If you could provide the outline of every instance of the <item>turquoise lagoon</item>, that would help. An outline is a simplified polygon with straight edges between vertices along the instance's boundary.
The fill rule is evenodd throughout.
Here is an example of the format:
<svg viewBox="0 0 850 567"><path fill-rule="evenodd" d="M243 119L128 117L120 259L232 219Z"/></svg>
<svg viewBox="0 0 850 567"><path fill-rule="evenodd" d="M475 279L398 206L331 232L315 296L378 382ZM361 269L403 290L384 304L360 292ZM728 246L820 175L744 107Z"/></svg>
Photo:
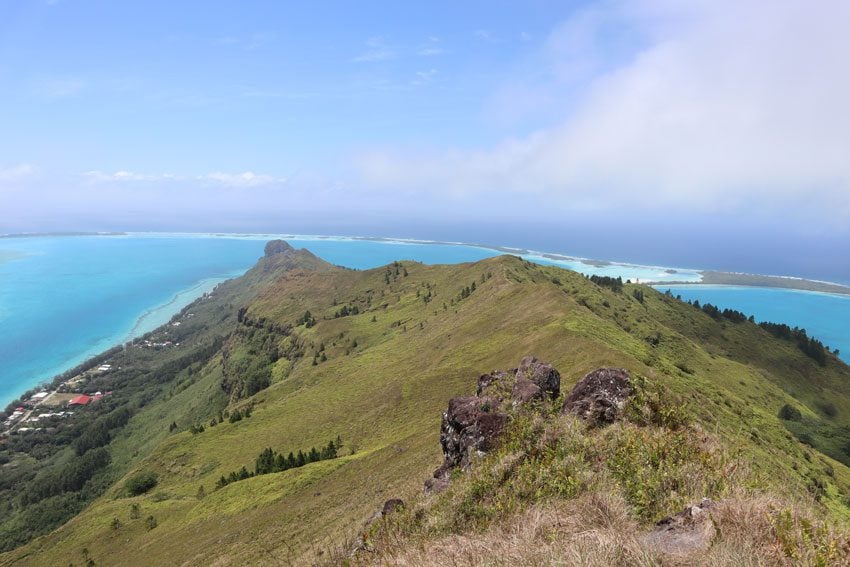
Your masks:
<svg viewBox="0 0 850 567"><path fill-rule="evenodd" d="M580 259L523 250L499 249L452 243L288 235L218 235L141 233L118 236L41 236L0 238L0 367L0 403L5 404L28 389L72 367L95 354L147 332L168 321L180 309L222 281L243 274L262 254L266 240L283 237L297 247L306 247L329 262L355 269L366 269L405 259L431 264L475 261L507 252L519 254L533 261L567 267L581 272L644 281L700 281L700 274L694 270L624 264L596 263ZM684 288L681 295L739 309L762 318L800 324L829 344L850 353L850 331L845 327L850 300L830 295L786 292L782 300L791 311L778 313L771 310L771 290L753 289L750 295L732 291L726 304L722 290L700 288ZM703 292L721 295L704 300ZM837 321L836 312L845 316Z"/></svg>
<svg viewBox="0 0 850 567"><path fill-rule="evenodd" d="M753 316L757 322L767 321L781 323L806 329L809 335L816 337L829 347L839 349L843 360L850 360L850 296L816 292L784 289L697 284L699 285L673 286L658 285L653 286L660 291L670 290L673 295L681 295L683 300L698 300L702 303L710 303L722 309L734 309Z"/></svg>

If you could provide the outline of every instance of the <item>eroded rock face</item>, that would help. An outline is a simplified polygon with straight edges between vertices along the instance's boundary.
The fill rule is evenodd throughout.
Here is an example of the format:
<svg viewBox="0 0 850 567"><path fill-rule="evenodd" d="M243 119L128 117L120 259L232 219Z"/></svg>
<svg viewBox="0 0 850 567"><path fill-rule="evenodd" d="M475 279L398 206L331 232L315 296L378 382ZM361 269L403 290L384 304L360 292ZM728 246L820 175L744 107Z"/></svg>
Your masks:
<svg viewBox="0 0 850 567"><path fill-rule="evenodd" d="M645 541L663 553L670 555L680 556L707 550L711 545L717 533L716 529L709 512L713 505L712 500L704 499L697 505L689 506L675 515L660 520L656 525L655 529L645 536Z"/></svg>
<svg viewBox="0 0 850 567"><path fill-rule="evenodd" d="M288 243L283 240L273 240L268 242L265 246L264 251L265 256L269 256L295 250Z"/></svg>
<svg viewBox="0 0 850 567"><path fill-rule="evenodd" d="M514 405L520 405L535 400L541 400L545 398L546 394L539 386L530 380L522 377L517 377L511 395Z"/></svg>
<svg viewBox="0 0 850 567"><path fill-rule="evenodd" d="M455 466L468 467L473 457L479 453L491 450L497 446L498 440L507 424L507 414L499 410L500 404L499 399L488 397L469 396L450 399L448 411L443 414L440 439L445 459L443 467L447 470Z"/></svg>
<svg viewBox="0 0 850 567"><path fill-rule="evenodd" d="M560 375L556 369L550 364L541 361L534 357L530 356L522 359L516 373L517 381L524 379L530 381L536 385L552 399L556 399L560 392Z"/></svg>
<svg viewBox="0 0 850 567"><path fill-rule="evenodd" d="M497 448L507 426L509 418L508 410L529 402L556 398L560 391L560 376L553 366L530 356L522 360L518 368L495 371L479 376L475 396L456 397L450 400L448 409L443 415L440 440L444 455L444 462L425 483L426 493L439 493L448 486L452 469L459 467L463 469L468 468L475 457Z"/></svg>
<svg viewBox="0 0 850 567"><path fill-rule="evenodd" d="M589 373L577 384L566 398L562 411L566 413L573 413L592 423L601 425L613 422L620 416L627 400L634 392L629 373L625 369L603 368Z"/></svg>

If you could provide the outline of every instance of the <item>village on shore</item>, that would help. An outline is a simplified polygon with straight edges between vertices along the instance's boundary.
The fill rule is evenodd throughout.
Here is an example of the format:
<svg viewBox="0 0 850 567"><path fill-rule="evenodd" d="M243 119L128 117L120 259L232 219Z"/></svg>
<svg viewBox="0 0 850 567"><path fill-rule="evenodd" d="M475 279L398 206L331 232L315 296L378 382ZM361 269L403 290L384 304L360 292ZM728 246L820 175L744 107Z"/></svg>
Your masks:
<svg viewBox="0 0 850 567"><path fill-rule="evenodd" d="M92 393L90 388L86 388L92 380L119 369L108 363L103 363L83 371L68 379L49 386L45 385L13 408L7 409L7 417L2 423L1 436L41 431L52 432L59 421L72 417L78 410L100 402L103 398L111 395L113 391L96 391ZM175 328L181 326L181 321L173 319L169 324L127 344L126 348L161 350L180 346L180 342L169 341L167 327ZM182 317L188 319L194 316L191 312ZM208 298L211 294L205 293L202 299Z"/></svg>
<svg viewBox="0 0 850 567"><path fill-rule="evenodd" d="M82 373L66 381L60 383L54 390L46 389L39 391L20 403L3 423L4 434L24 433L46 429L57 419L66 419L74 415L75 410L100 401L103 397L111 395L111 391L102 392L98 391L91 394L82 393L81 389L93 376L106 373L112 370L112 364L103 364L93 369Z"/></svg>

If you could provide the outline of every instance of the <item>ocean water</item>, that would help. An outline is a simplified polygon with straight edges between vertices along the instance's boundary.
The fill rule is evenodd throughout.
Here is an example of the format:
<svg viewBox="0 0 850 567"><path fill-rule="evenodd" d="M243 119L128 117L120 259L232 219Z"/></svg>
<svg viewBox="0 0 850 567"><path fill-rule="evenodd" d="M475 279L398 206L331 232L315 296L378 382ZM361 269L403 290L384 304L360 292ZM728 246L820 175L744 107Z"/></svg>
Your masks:
<svg viewBox="0 0 850 567"><path fill-rule="evenodd" d="M282 236L297 247L305 247L331 263L362 270L405 259L431 264L475 261L503 253L490 248L466 245L286 235L201 235L140 233L123 236L0 237L0 407L26 390L70 368L93 355L158 327L191 301L223 280L243 274L262 254L266 240ZM790 304L790 313L770 311L770 295L741 296L745 304L723 304L723 290L715 290L721 296L706 300L773 320L801 324L824 341L850 353L849 330L845 327L850 301L841 299L838 312L829 294L791 294L782 301ZM585 273L652 281L700 281L696 270L622 264L599 264L529 251L514 251L533 261L571 268ZM703 292L689 288L681 294ZM730 291L730 301L738 295ZM835 313L844 313L837 321Z"/></svg>
<svg viewBox="0 0 850 567"><path fill-rule="evenodd" d="M660 291L670 290L675 295L680 295L685 300L697 300L701 303L710 303L722 309L734 309L753 316L757 322L767 321L781 323L806 329L809 335L817 338L831 348L838 348L844 361L850 360L850 296L795 290L735 286L703 285L671 286L661 285L655 287Z"/></svg>

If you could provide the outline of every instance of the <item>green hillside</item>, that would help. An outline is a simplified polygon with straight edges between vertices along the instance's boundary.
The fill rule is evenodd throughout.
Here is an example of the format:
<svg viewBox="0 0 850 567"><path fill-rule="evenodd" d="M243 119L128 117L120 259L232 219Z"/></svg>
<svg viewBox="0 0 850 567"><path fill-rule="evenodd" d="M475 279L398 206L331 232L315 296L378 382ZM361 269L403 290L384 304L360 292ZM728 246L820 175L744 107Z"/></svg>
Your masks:
<svg viewBox="0 0 850 567"><path fill-rule="evenodd" d="M159 350L132 347L105 355L120 370L93 381L91 387L113 390L112 398L80 412L75 425L58 429L62 439L11 437L2 444L3 541L2 565L210 565L291 564L341 561L364 523L388 498L404 498L407 511L374 532L378 553L354 556L354 562L423 562L423 550L445 544L448 537L485 540L527 521L530 514L578 515L603 494L618 503L620 540L628 543L662 517L706 496L721 502L767 502L797 521L778 538L804 551L785 554L790 560L808 561L810 547L840 542L850 511L850 368L830 354L822 365L790 341L778 338L752 322L720 318L644 286L596 283L574 272L501 256L469 264L430 266L404 261L362 272L332 266L305 252L274 242L254 269L186 308L153 337L168 331L179 347ZM552 363L561 374L563 393L589 372L600 367L624 368L644 382L655 412L670 411L668 418L638 419L591 432L543 407L539 415L518 413L511 424L511 444L484 459L440 497L422 497L423 483L443 461L439 441L441 414L452 397L474 393L478 376L493 369L514 367L527 354ZM239 471L256 472L257 457L267 448L283 455L325 448L333 440L337 456L240 479ZM559 449L520 476L495 481L490 474L510 454L539 454L529 432L554 438ZM93 452L108 454L108 462L68 491L41 488ZM569 458L612 462L599 479L555 489L552 479L570 463L570 478L596 478L594 469ZM831 524L838 533L807 538L796 514ZM77 441L120 411L127 417L88 446ZM698 478L671 491L657 474ZM470 563L452 552L443 545L446 561ZM514 560L536 562L531 538L527 555ZM64 516L48 515L61 503Z"/></svg>

